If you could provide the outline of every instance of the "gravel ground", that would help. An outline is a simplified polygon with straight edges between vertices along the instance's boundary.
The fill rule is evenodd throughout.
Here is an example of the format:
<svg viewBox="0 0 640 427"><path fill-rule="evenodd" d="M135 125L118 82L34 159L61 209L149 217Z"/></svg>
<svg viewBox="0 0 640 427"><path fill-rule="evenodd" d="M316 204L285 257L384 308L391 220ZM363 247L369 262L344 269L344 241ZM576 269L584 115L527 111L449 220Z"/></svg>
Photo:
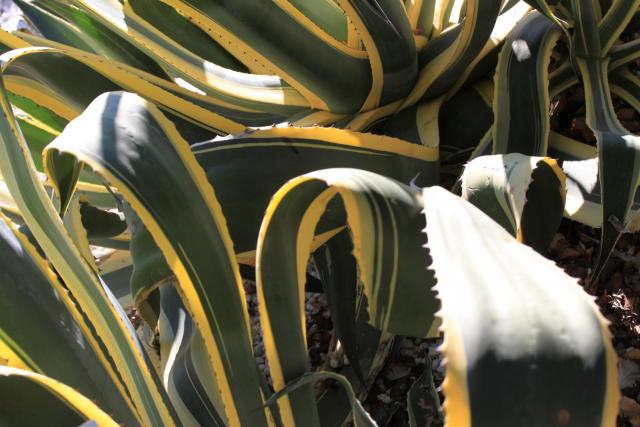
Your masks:
<svg viewBox="0 0 640 427"><path fill-rule="evenodd" d="M318 293L305 292L305 304L307 339L310 360L313 368L316 369L326 364L333 331L333 326L330 318L330 314L324 294ZM246 293L246 300L250 318L254 350L257 365L272 384L266 359L258 310L258 299L256 293L256 287L254 281L244 280L244 285ZM333 359L329 361L329 366L338 367L338 362Z"/></svg>

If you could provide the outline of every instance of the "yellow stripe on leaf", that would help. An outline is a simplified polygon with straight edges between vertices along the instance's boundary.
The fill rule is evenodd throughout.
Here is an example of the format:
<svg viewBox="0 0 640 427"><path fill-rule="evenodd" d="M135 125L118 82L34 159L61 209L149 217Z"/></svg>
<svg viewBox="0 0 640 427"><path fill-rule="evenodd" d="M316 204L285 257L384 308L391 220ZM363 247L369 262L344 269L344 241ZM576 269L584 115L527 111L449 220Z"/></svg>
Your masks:
<svg viewBox="0 0 640 427"><path fill-rule="evenodd" d="M119 427L116 422L90 400L70 387L51 378L31 372L5 366L0 366L0 382L2 376L18 376L30 380L55 395L84 417L85 419L94 421L100 427Z"/></svg>

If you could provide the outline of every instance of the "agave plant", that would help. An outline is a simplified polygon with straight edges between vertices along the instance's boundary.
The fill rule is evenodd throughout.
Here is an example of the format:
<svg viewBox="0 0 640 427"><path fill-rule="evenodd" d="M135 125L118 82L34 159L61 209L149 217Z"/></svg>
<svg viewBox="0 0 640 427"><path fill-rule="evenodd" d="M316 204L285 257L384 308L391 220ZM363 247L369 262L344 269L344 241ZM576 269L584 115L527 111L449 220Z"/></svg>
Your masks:
<svg viewBox="0 0 640 427"><path fill-rule="evenodd" d="M103 425L339 426L352 417L356 426L376 425L361 405L395 338L445 336L441 351L446 359L445 426L546 425L613 426L617 411L616 359L603 316L578 283L542 256L564 215L602 228L602 245L594 276L600 272L620 232L634 230L633 199L638 182L635 141L615 119L609 86L635 108L638 79L620 68L639 56L637 42L618 43L619 36L636 16L638 1L528 3L493 0L446 1L348 0L202 1L198 0L18 0L38 34L0 32L0 131L2 291L0 318L0 419L10 425L96 423ZM310 255L317 266L335 327L334 351L346 355L351 363L337 372L313 370L308 360L303 303ZM549 100L581 79L585 84L588 123L599 140L596 149L549 131ZM242 276L255 278L270 381L257 369ZM149 334L159 340L158 352L136 333L122 307L137 306ZM462 198L438 186L445 171L470 159L458 185ZM428 425L418 386L407 397L411 425Z"/></svg>

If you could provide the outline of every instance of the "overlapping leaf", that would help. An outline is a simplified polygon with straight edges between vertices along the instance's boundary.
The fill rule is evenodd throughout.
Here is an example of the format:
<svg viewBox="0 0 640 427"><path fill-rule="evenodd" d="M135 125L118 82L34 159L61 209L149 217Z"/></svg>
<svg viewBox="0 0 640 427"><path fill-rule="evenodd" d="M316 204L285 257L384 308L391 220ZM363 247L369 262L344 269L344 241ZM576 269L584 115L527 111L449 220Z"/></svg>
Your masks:
<svg viewBox="0 0 640 427"><path fill-rule="evenodd" d="M76 182L68 177L78 176L75 171L87 164L118 190L132 206L161 249L168 264L178 279L180 293L205 342L211 371L215 373L225 409L221 416L232 424L266 425L267 421L256 376L246 307L237 266L233 257L233 248L220 207L203 171L197 163L187 144L157 108L135 95L123 93L110 93L98 97L45 151L47 170L60 195L71 195ZM96 119L103 124L89 127ZM78 138L83 138L83 145L76 144Z"/></svg>

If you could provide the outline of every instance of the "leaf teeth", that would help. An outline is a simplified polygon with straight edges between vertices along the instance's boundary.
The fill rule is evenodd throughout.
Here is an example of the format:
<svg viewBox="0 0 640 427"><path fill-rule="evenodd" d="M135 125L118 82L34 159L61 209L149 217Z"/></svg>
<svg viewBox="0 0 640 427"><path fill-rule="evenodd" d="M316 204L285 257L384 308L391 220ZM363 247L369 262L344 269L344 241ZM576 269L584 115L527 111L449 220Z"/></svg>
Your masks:
<svg viewBox="0 0 640 427"><path fill-rule="evenodd" d="M445 375L442 383L440 387L445 398L445 400L442 406L445 421L444 426L448 425L449 414L451 405L451 399L447 397L452 388L451 384L453 380L451 377L448 367L449 363L449 352L450 340L445 332L442 344L436 349L442 356L441 366L444 368ZM443 314L441 328L444 333L449 323Z"/></svg>
<svg viewBox="0 0 640 427"><path fill-rule="evenodd" d="M440 309L433 315L437 318L441 320L441 324L438 330L444 337L442 343L435 349L442 355L441 366L445 369L445 374L443 382L440 388L446 397L451 388L450 384L452 380L449 373L447 366L449 362L448 356L449 352L450 340L446 332L449 326L448 315L447 317L445 305L441 296L442 292L442 285L438 280L438 276L436 271L433 267L433 260L429 252L430 250L426 224L425 228L421 230L426 238L426 242L422 247L426 249L426 254L431 262L426 268L434 273L435 285L431 288L440 304ZM444 410L445 427L447 426L448 413L451 405L451 399L445 399L442 409ZM425 224L428 219L426 216L426 211L424 208L421 212L425 217Z"/></svg>

